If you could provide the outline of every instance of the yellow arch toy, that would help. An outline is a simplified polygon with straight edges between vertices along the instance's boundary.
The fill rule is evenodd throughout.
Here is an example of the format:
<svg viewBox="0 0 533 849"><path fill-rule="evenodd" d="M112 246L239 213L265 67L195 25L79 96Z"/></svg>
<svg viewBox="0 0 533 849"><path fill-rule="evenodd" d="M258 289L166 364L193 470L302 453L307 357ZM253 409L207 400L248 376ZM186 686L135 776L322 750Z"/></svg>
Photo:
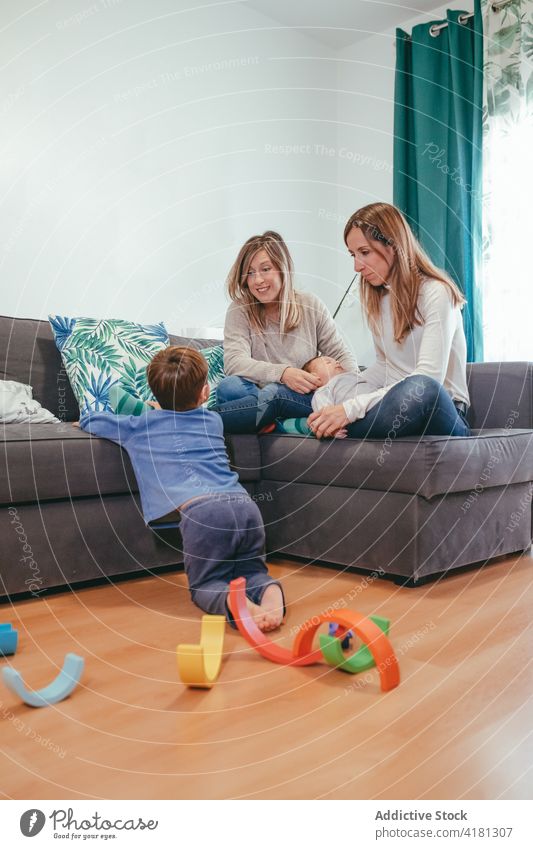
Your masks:
<svg viewBox="0 0 533 849"><path fill-rule="evenodd" d="M202 619L200 644L195 645L181 644L177 646L177 654L178 672L182 682L190 687L211 688L219 677L222 659L226 618L224 616L214 615L204 615Z"/></svg>

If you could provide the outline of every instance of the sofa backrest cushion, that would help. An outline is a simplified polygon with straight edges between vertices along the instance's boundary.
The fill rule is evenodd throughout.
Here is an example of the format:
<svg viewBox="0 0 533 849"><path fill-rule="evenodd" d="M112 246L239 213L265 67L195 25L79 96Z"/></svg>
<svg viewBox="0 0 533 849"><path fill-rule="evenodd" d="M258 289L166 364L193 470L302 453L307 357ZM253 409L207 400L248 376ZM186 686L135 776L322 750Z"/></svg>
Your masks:
<svg viewBox="0 0 533 849"><path fill-rule="evenodd" d="M190 346L200 351L203 348L208 348L222 344L222 339L212 339L190 338L169 334L170 345L175 346Z"/></svg>
<svg viewBox="0 0 533 849"><path fill-rule="evenodd" d="M68 380L48 321L29 319L22 319L0 316L0 378L29 384L32 388L34 398L45 408L64 421L73 421L79 417L79 409Z"/></svg>
<svg viewBox="0 0 533 849"><path fill-rule="evenodd" d="M32 386L34 398L43 406L63 421L73 421L79 418L79 408L67 377L48 321L0 316L0 379L13 380ZM170 345L190 345L198 349L216 344L221 340L205 339L189 339L185 337L170 335Z"/></svg>

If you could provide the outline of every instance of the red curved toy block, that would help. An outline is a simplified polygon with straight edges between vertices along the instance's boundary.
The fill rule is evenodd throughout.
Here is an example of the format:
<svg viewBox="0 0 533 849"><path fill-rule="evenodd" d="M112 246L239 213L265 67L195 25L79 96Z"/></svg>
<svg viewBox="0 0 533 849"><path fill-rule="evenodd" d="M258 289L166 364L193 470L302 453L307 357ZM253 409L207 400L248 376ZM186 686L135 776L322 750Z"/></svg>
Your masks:
<svg viewBox="0 0 533 849"><path fill-rule="evenodd" d="M306 652L296 656L292 651L277 645L266 637L256 625L246 604L246 579L241 577L230 582L229 605L239 631L249 644L254 648L264 657L272 662L285 665L302 666L310 665L322 661L322 655L320 650Z"/></svg>
<svg viewBox="0 0 533 849"><path fill-rule="evenodd" d="M313 651L312 646L315 635L321 624L334 621L344 629L350 629L366 644L374 659L380 675L381 690L388 691L398 686L400 679L398 662L390 642L379 626L363 615L353 611L337 611L331 615L324 614L318 615L303 623L296 635L292 651L277 645L264 636L254 621L246 603L246 579L241 577L230 582L229 605L239 631L251 646L267 659L275 663L294 666L306 666L322 661L322 653L320 649Z"/></svg>

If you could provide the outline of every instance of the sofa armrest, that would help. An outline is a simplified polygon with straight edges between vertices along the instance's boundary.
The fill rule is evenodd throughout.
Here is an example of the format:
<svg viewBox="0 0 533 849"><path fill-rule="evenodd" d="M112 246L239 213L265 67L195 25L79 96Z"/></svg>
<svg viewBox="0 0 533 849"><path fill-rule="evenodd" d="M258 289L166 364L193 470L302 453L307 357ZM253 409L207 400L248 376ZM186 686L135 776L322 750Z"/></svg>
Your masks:
<svg viewBox="0 0 533 849"><path fill-rule="evenodd" d="M484 362L482 363L468 363L467 368L467 378L469 387L471 406L469 413L469 422L473 429L492 428L533 428L533 362Z"/></svg>

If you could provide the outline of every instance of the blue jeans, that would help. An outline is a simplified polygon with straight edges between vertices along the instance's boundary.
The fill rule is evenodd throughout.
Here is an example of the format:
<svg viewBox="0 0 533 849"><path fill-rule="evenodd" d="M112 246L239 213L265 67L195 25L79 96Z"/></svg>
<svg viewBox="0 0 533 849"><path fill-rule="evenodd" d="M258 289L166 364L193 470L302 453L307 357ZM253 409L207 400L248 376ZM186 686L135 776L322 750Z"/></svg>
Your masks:
<svg viewBox="0 0 533 849"><path fill-rule="evenodd" d="M456 407L450 396L439 382L432 378L421 375L415 375L405 379L393 387L376 406L371 409L364 418L347 426L348 436L352 438L391 439L408 436L431 435L470 436L470 429L466 420Z"/></svg>
<svg viewBox="0 0 533 849"><path fill-rule="evenodd" d="M217 403L213 409L220 414L223 420L225 432L234 434L255 433L267 425L274 423L277 418L296 418L309 416L312 411L311 401L312 393L302 394L294 391L284 384L276 383L269 383L261 389L251 381L237 376L230 376L221 381L216 390Z"/></svg>

